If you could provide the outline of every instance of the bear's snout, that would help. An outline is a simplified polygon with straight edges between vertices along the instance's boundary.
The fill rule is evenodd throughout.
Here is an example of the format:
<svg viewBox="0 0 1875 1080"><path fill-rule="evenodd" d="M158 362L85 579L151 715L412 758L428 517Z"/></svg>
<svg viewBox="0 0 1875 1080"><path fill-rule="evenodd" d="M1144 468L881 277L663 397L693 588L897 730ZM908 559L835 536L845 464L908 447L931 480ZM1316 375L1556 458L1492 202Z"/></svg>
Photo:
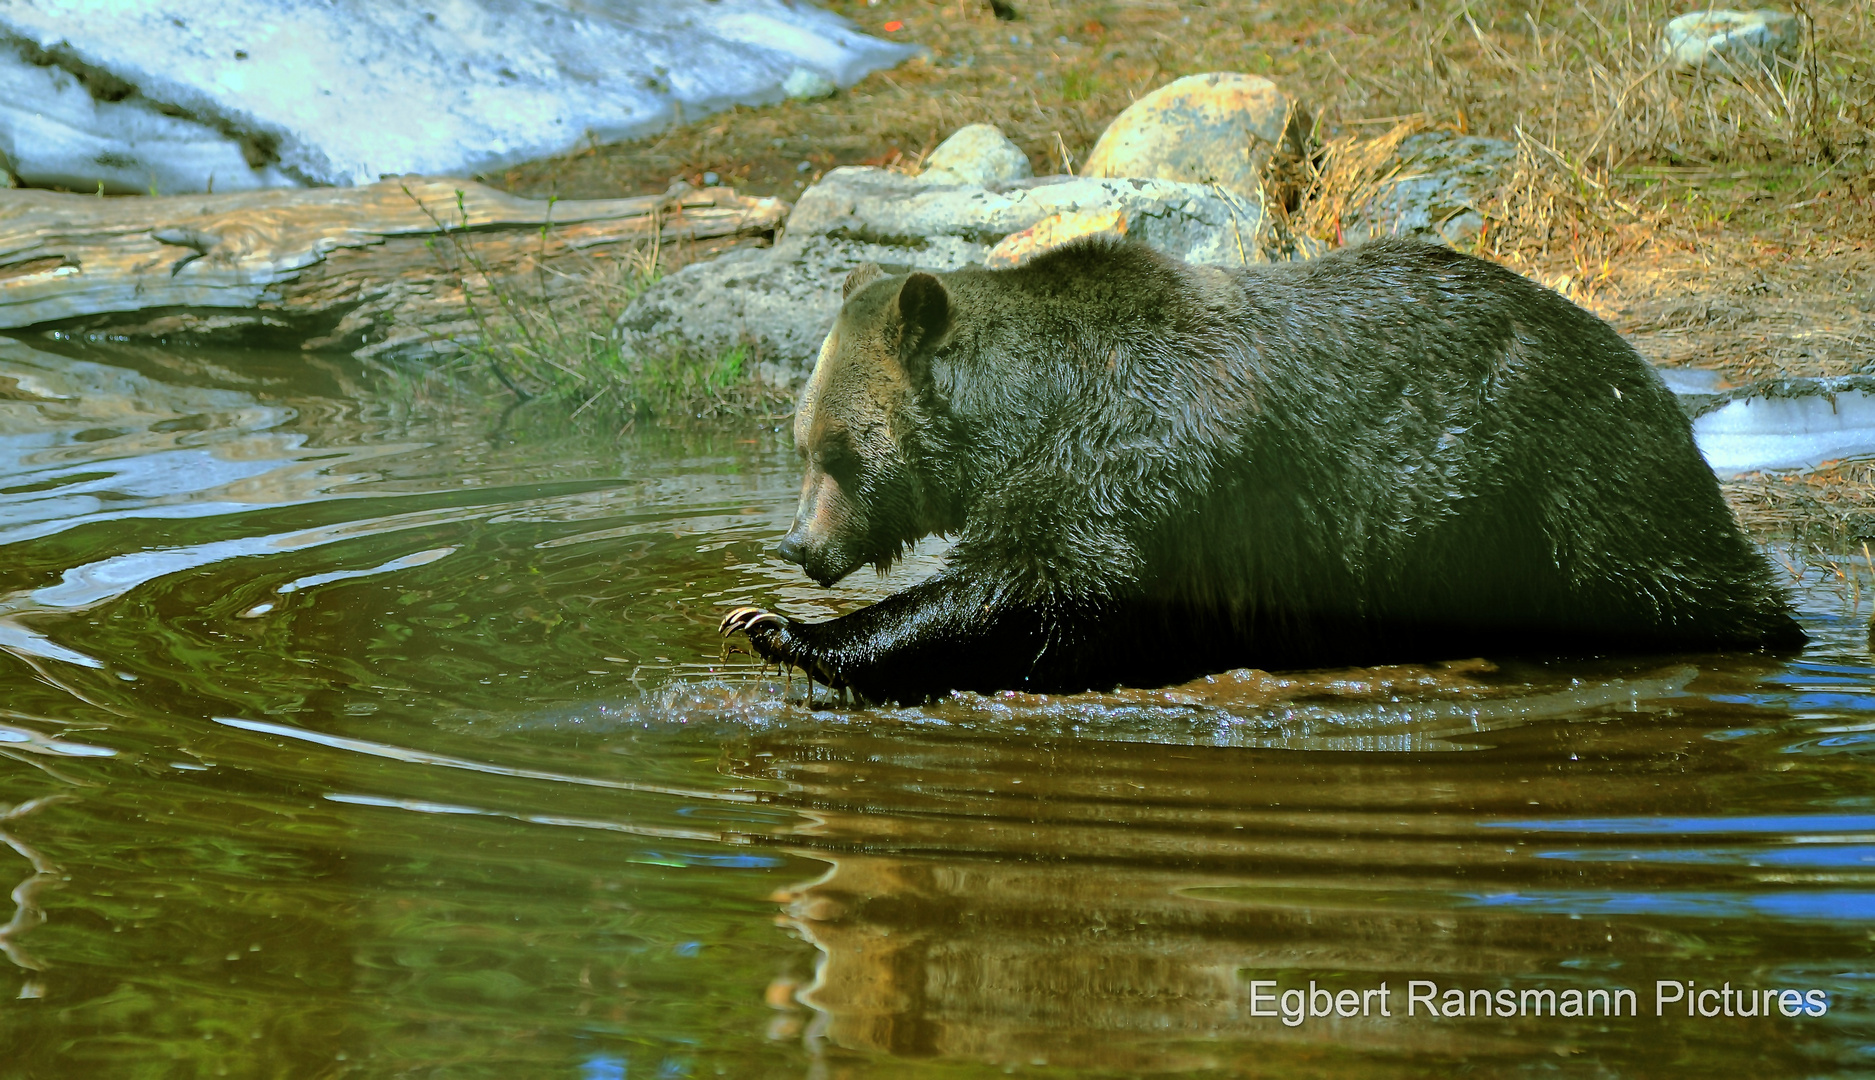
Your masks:
<svg viewBox="0 0 1875 1080"><path fill-rule="evenodd" d="M823 587L830 587L846 576L859 563L844 545L817 543L805 526L798 522L774 549L778 556L801 567L808 577Z"/></svg>
<svg viewBox="0 0 1875 1080"><path fill-rule="evenodd" d="M776 552L780 557L789 562L805 566L806 550L797 529L789 532L777 545Z"/></svg>

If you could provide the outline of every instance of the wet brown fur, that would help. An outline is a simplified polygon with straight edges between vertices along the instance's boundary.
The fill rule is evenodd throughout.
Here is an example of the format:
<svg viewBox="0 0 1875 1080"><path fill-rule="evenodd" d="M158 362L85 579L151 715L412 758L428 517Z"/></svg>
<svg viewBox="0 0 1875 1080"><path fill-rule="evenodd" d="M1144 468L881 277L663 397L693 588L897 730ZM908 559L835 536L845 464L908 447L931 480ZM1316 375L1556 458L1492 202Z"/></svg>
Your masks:
<svg viewBox="0 0 1875 1080"><path fill-rule="evenodd" d="M801 500L791 534L804 553L804 569L821 584L830 584L862 564L884 570L921 536L950 532L961 523L950 500L937 498L912 464L918 434L929 429L929 420L918 402L916 384L903 359L907 328L897 312L897 289L854 302L853 295L884 276L879 267L869 263L850 274L843 291L849 301L826 340L795 413L794 440L805 467ZM906 521L882 522L867 498L887 481L908 487Z"/></svg>
<svg viewBox="0 0 1875 1080"><path fill-rule="evenodd" d="M884 566L924 534L958 534L944 572L862 611L814 625L744 610L725 621L725 632L745 631L757 652L876 699L913 700L954 688L1057 690L1160 684L1243 664L1276 667L1494 653L1797 646L1803 639L1781 586L1731 518L1673 397L1650 366L1600 319L1501 267L1424 244L1384 241L1298 265L1229 270L1183 265L1134 244L1072 243L1017 269L886 276L875 268L858 271L797 412L796 435L806 472L797 520L778 550L826 585L864 564Z"/></svg>

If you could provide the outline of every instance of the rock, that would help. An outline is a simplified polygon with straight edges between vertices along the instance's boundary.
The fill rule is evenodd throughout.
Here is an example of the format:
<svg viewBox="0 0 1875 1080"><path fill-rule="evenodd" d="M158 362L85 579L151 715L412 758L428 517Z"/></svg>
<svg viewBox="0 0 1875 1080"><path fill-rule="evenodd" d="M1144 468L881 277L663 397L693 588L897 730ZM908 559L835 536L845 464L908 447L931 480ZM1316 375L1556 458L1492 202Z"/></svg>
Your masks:
<svg viewBox="0 0 1875 1080"><path fill-rule="evenodd" d="M841 286L846 275L862 262L877 262L894 270L908 269L903 248L831 240L825 237L789 237L772 249L742 249L680 269L645 291L628 306L617 325L621 348L630 356L675 351L710 357L742 344L753 345L757 369L764 379L784 385L794 380L817 353L841 301Z"/></svg>
<svg viewBox="0 0 1875 1080"><path fill-rule="evenodd" d="M634 355L676 349L709 355L742 344L751 344L767 379L789 382L808 370L841 303L841 285L847 271L867 261L893 268L941 271L984 264L996 249L998 265L1012 265L1056 243L1092 231L1120 233L1190 262L1235 266L1266 259L1258 244L1263 220L1257 203L1208 186L1157 179L1031 178L994 189L976 185L945 185L876 168L837 168L803 194L773 249L737 252L683 268L645 291L624 312L617 327L622 350Z"/></svg>
<svg viewBox="0 0 1875 1080"><path fill-rule="evenodd" d="M1795 54L1801 42L1801 26L1795 15L1768 9L1747 12L1708 9L1679 16L1666 24L1661 37L1660 52L1674 67L1684 70L1741 65L1751 68L1761 67L1778 54Z"/></svg>
<svg viewBox="0 0 1875 1080"><path fill-rule="evenodd" d="M848 85L917 51L857 33L844 19L795 0L460 0L440 4L401 0L165 0L162 4L10 0L0 10L0 163L29 184L126 193L222 191L268 186L368 184L387 174L465 175L490 172L586 144L645 135L678 120L731 106L778 101L792 91Z"/></svg>
<svg viewBox="0 0 1875 1080"><path fill-rule="evenodd" d="M1201 185L1149 179L1102 179L1055 176L1016 181L997 190L971 185L935 185L878 168L836 168L800 198L786 225L788 237L810 235L897 248L902 254L898 260L938 270L980 263L994 244L1051 216L1068 212L1115 209L1125 212L1131 236L1191 262L1221 264L1258 261L1253 243L1262 219L1255 204ZM1234 242L1239 235L1247 239L1244 252Z"/></svg>
<svg viewBox="0 0 1875 1080"><path fill-rule="evenodd" d="M953 185L968 184L986 187L995 187L1034 176L1027 156L994 125L979 123L965 126L941 143L926 160L919 178L923 183Z"/></svg>
<svg viewBox="0 0 1875 1080"><path fill-rule="evenodd" d="M860 262L941 271L973 265L1012 266L1081 235L1120 235L1197 264L1234 265L1317 254L1329 246L1307 237L1284 238L1265 226L1259 201L1221 186L1152 178L1043 177L971 183L942 182L965 171L953 162L981 163L987 155L972 147L1007 145L987 124L982 132L952 137L931 157L939 166L915 178L876 168L837 168L802 195L774 249L738 252L684 268L659 282L631 303L618 324L622 349L639 354L675 349L711 355L740 344L750 344L771 381L791 381L808 369L840 305L840 283ZM1479 206L1515 159L1514 147L1500 140L1425 132L1404 138L1342 213L1342 238L1346 243L1401 234L1459 246L1475 239L1484 222Z"/></svg>
<svg viewBox="0 0 1875 1080"><path fill-rule="evenodd" d="M787 98L799 100L811 100L829 97L838 91L838 85L820 73L807 68L795 67L782 83L782 89Z"/></svg>
<svg viewBox="0 0 1875 1080"><path fill-rule="evenodd" d="M1104 208L1095 210L1069 211L1052 215L1023 230L1005 237L986 254L984 262L989 268L1001 268L1020 265L1040 253L1085 236L1105 236L1122 237L1127 234L1129 223L1125 210L1118 208Z"/></svg>
<svg viewBox="0 0 1875 1080"><path fill-rule="evenodd" d="M1476 241L1485 223L1479 204L1496 189L1516 158L1515 146L1509 141L1443 132L1427 132L1407 137L1399 146L1385 178L1347 208L1342 217L1342 243L1349 244L1386 236L1407 236L1458 247Z"/></svg>
<svg viewBox="0 0 1875 1080"><path fill-rule="evenodd" d="M1231 73L1214 73L1184 77L1156 90L1132 104L1108 126L1079 172L1089 177L1147 177L1196 183L1216 183L1240 194L1255 197L1265 162L1288 133L1299 141L1306 128L1289 99L1267 78Z"/></svg>

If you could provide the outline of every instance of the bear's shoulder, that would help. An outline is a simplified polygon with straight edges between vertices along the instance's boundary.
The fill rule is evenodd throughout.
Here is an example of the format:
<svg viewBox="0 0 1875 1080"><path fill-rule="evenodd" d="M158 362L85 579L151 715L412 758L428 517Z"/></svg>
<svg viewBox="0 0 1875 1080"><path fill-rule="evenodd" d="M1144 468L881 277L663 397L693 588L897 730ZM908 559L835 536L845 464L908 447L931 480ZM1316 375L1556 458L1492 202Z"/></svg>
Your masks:
<svg viewBox="0 0 1875 1080"><path fill-rule="evenodd" d="M974 269L943 275L956 285L967 314L1026 325L1029 333L1045 333L1048 326L1107 327L1160 324L1175 312L1191 310L1198 296L1197 275L1203 268L1192 267L1140 243L1091 236L1052 249L1018 267L992 270Z"/></svg>
<svg viewBox="0 0 1875 1080"><path fill-rule="evenodd" d="M1018 267L988 272L1005 289L1049 295L1068 296L1080 293L1118 289L1176 289L1193 268L1142 243L1107 237L1084 237L1045 252Z"/></svg>

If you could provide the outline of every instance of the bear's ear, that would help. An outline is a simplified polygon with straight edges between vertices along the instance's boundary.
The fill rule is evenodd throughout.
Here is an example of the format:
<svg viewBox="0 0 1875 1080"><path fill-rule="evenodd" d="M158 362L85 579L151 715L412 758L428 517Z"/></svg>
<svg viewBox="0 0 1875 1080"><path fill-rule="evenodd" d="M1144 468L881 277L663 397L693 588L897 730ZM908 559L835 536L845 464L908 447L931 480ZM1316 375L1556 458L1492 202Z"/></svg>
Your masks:
<svg viewBox="0 0 1875 1080"><path fill-rule="evenodd" d="M878 264L869 262L855 267L844 280L842 300L849 298L862 287L884 275L884 271Z"/></svg>
<svg viewBox="0 0 1875 1080"><path fill-rule="evenodd" d="M948 329L951 317L950 297L942 282L930 273L916 272L908 276L900 290L897 303L901 329L899 348L901 360L921 367L931 348Z"/></svg>

